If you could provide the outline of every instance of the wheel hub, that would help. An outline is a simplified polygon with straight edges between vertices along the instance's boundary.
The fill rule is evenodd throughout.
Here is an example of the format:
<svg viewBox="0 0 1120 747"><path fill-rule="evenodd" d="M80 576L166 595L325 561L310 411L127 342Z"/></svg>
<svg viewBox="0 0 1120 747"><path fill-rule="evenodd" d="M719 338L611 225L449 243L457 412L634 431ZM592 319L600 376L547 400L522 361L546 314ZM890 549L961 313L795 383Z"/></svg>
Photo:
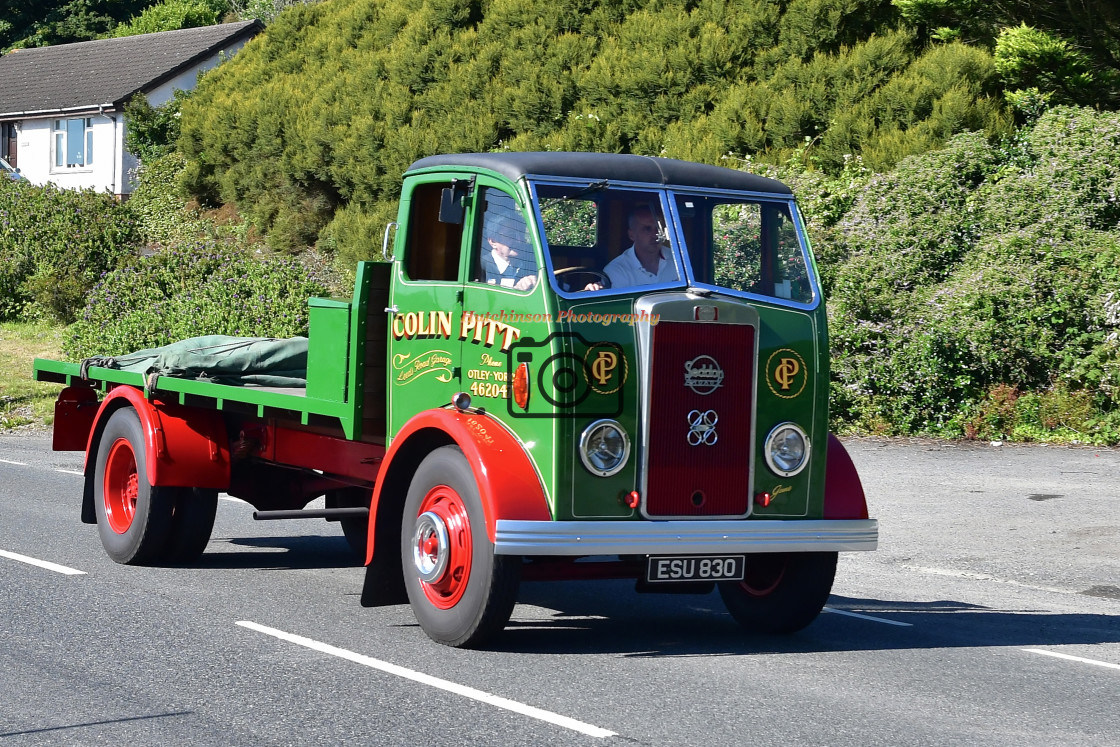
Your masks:
<svg viewBox="0 0 1120 747"><path fill-rule="evenodd" d="M111 446L106 462L103 489L105 513L109 525L116 534L123 534L128 531L135 516L139 489L139 478L135 457L130 444L124 439L120 439Z"/></svg>
<svg viewBox="0 0 1120 747"><path fill-rule="evenodd" d="M413 538L413 560L420 580L429 584L437 582L443 575L447 568L450 550L447 525L441 517L432 511L427 511L417 517Z"/></svg>

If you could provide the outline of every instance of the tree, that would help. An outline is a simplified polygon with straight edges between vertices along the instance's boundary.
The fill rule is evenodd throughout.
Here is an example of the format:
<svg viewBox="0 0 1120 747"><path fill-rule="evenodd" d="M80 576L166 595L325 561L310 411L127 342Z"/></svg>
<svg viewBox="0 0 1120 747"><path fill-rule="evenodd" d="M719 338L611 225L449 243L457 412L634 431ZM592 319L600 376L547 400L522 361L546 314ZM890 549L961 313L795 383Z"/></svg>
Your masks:
<svg viewBox="0 0 1120 747"><path fill-rule="evenodd" d="M120 23L139 13L150 4L150 0L73 0L40 2L36 0L9 0L3 21L0 25L0 49L6 51L14 47L38 47L96 39L108 33Z"/></svg>
<svg viewBox="0 0 1120 747"><path fill-rule="evenodd" d="M1120 106L1120 4L1113 0L891 0L902 17L915 26L922 42L944 41L957 38L995 50L1000 40L1004 40L1005 56L1017 58L1018 62L1007 63L1036 80L1027 84L1057 93L1058 100L1104 105L1109 108ZM1063 73L1032 74L1036 64L1029 62L1033 58L1060 61ZM1004 32L1028 25L1034 33L1017 31L1008 39L1003 39ZM1086 74L1091 80L1087 88L1083 81Z"/></svg>
<svg viewBox="0 0 1120 747"><path fill-rule="evenodd" d="M224 0L165 0L144 10L139 15L116 27L109 36L120 37L213 25L219 22L223 14L229 11L229 4Z"/></svg>
<svg viewBox="0 0 1120 747"><path fill-rule="evenodd" d="M1023 24L1002 30L996 42L994 58L997 70L1010 90L1033 88L1052 97L1053 103L1091 103L1097 95L1098 83L1088 56L1073 48L1067 41L1047 32Z"/></svg>

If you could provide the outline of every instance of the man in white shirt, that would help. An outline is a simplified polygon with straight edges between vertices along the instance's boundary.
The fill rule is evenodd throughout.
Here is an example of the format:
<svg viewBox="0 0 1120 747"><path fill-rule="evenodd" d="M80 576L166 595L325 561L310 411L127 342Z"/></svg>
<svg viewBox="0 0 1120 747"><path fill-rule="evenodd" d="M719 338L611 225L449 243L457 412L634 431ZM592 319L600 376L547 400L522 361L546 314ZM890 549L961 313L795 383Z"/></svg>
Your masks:
<svg viewBox="0 0 1120 747"><path fill-rule="evenodd" d="M644 206L635 209L628 218L628 236L633 243L629 248L606 265L604 272L610 280L612 289L641 285L674 282L679 278L672 257L665 252L659 241L660 226L656 217L650 208ZM600 290L603 286L598 283L590 283L583 290Z"/></svg>

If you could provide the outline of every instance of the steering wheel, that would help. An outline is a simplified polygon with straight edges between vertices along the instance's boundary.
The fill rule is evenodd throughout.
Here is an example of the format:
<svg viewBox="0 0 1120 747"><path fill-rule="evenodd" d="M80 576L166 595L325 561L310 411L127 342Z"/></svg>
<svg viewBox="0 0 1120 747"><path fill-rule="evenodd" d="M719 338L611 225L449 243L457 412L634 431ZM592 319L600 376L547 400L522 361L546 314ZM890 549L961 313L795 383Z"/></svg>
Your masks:
<svg viewBox="0 0 1120 747"><path fill-rule="evenodd" d="M611 283L610 278L604 273L598 270L585 266L574 266L556 270L554 274L559 282L562 278L567 282L561 282L565 289L569 291L582 290L587 283L579 284L579 287L573 287L571 281L567 280L566 276L575 276L586 275L594 278L594 282L601 284L604 289L611 288Z"/></svg>

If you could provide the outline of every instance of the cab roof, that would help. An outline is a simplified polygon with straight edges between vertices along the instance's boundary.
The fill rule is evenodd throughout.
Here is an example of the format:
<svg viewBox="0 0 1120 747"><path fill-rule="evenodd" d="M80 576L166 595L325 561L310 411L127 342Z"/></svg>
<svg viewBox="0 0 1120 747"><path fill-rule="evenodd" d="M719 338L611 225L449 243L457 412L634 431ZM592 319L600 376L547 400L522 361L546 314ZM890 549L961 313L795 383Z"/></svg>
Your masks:
<svg viewBox="0 0 1120 747"><path fill-rule="evenodd" d="M437 155L420 159L410 166L408 173L431 168L453 169L458 168L491 170L515 182L525 176L578 178L595 181L605 179L609 181L649 183L663 185L727 189L792 195L790 188L776 180L723 167L664 158L627 154L568 152L498 152Z"/></svg>

